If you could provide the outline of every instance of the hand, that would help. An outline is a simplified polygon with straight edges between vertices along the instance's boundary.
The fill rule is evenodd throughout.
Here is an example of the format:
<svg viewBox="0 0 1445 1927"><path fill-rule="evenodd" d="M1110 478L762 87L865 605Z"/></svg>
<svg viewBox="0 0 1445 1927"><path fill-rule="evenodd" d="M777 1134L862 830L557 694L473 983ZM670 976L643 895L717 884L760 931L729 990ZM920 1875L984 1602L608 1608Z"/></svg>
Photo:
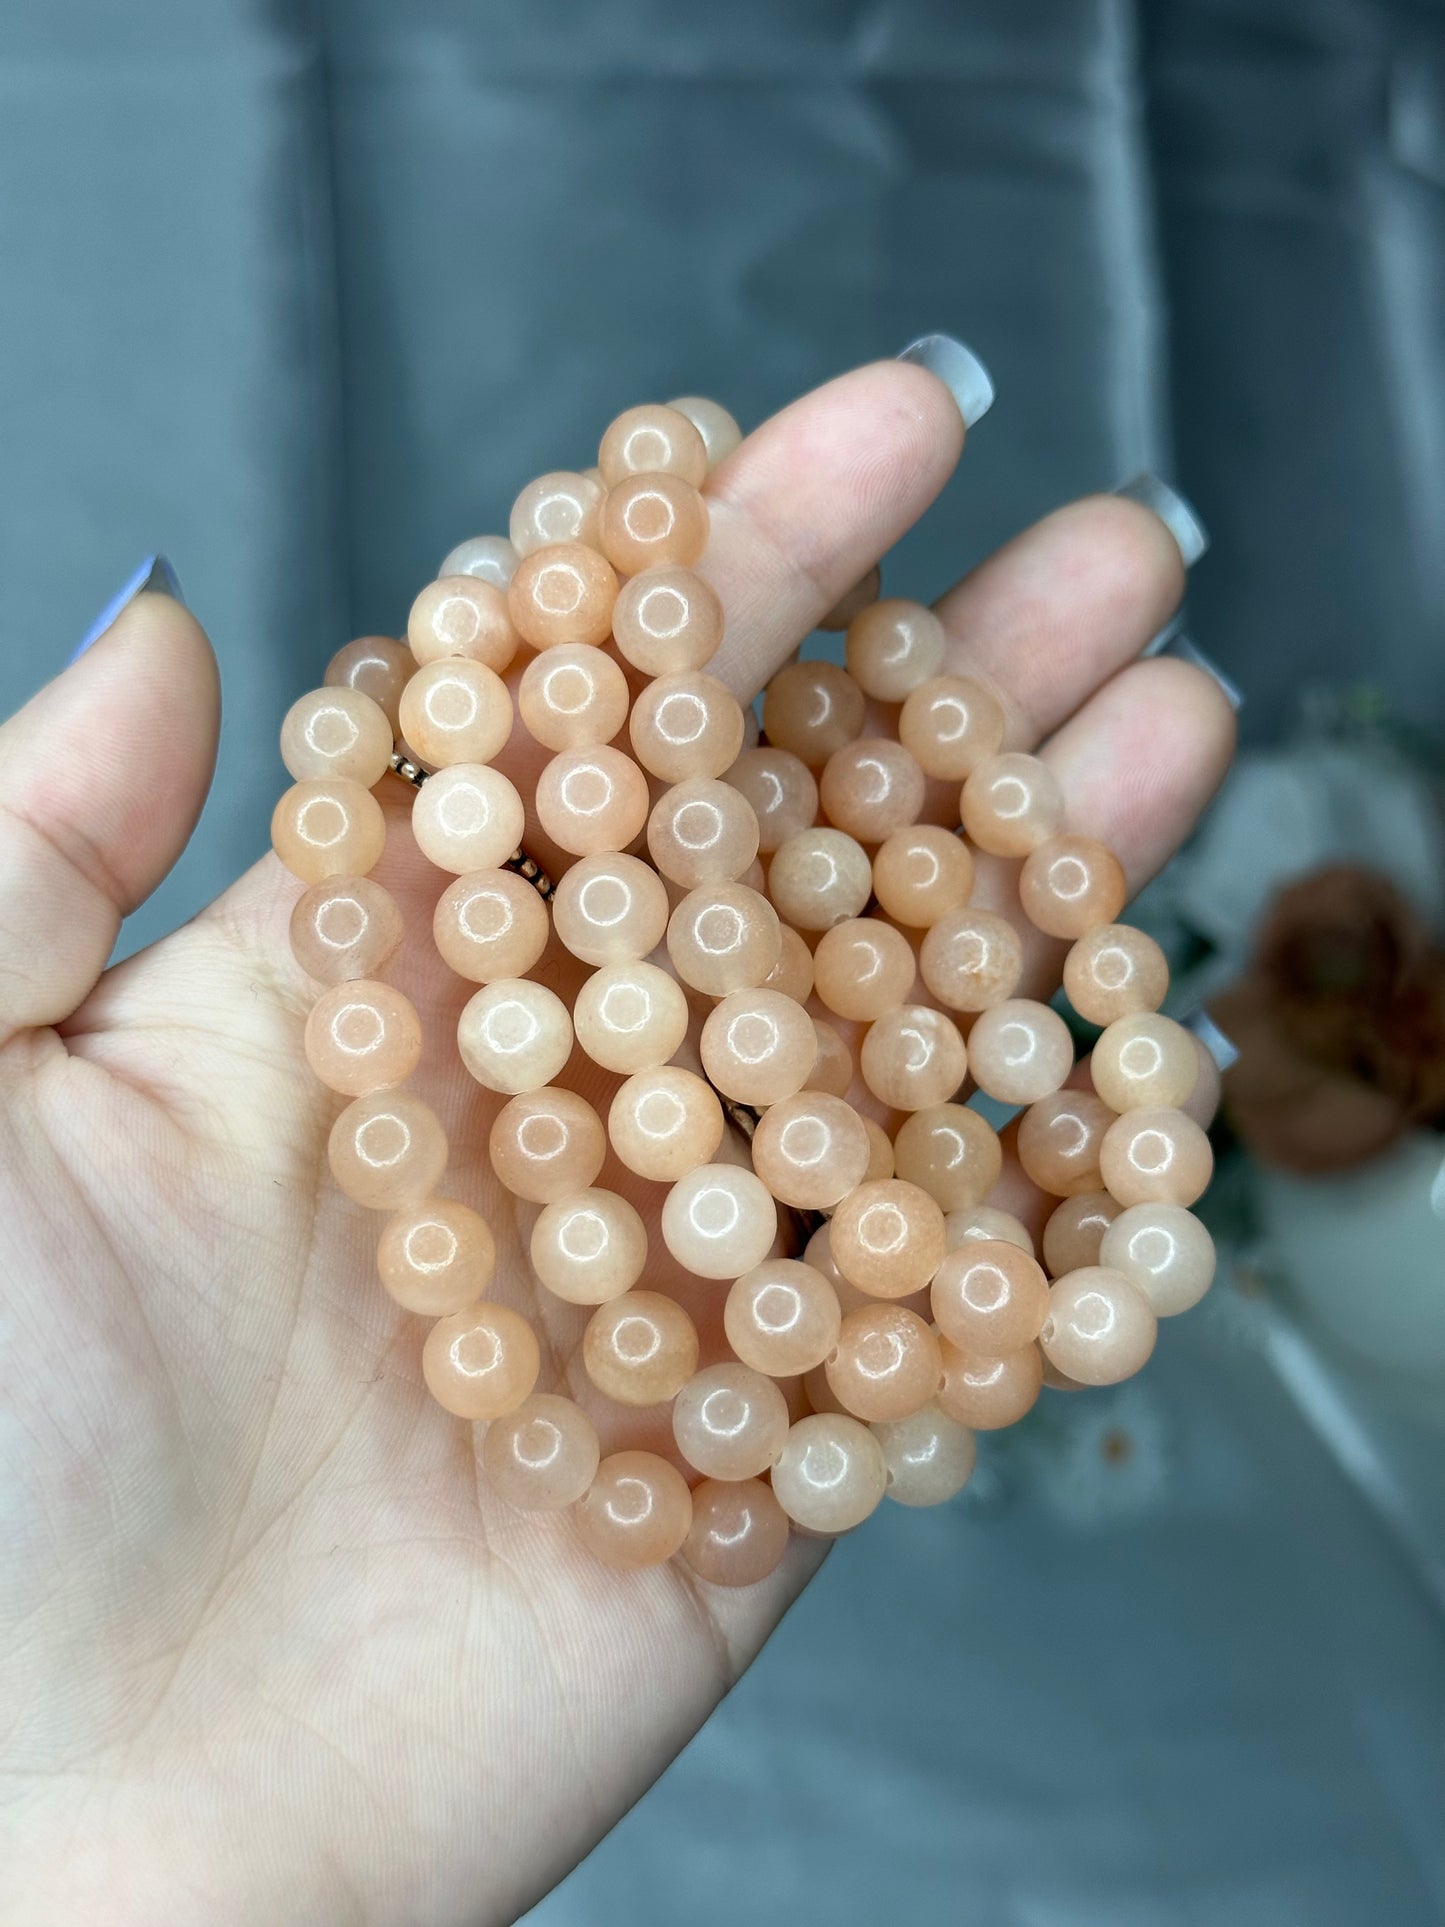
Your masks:
<svg viewBox="0 0 1445 1927"><path fill-rule="evenodd" d="M566 1516L516 1514L488 1498L471 1429L433 1405L419 1377L423 1324L394 1307L374 1274L378 1218L349 1205L329 1180L324 1144L339 1102L313 1083L300 1051L310 987L291 960L286 931L298 886L269 855L186 929L106 971L120 916L145 898L175 861L205 797L219 720L214 662L196 622L167 598L148 594L4 729L0 773L0 1113L3 1117L0 1462L8 1552L0 1578L0 1689L6 1921L448 1923L510 1920L564 1874L666 1765L741 1671L817 1563L819 1545L798 1539L775 1579L738 1594L705 1587L680 1566L616 1575L583 1553ZM1131 501L1097 496L1052 514L965 579L940 604L958 666L991 682L1006 703L1011 746L1042 745L1068 796L1071 825L1111 842L1137 888L1178 845L1225 770L1233 719L1215 684L1185 663L1135 659L1180 597L1182 564L1165 526ZM709 481L713 531L705 563L729 616L717 673L747 697L928 505L957 461L963 429L950 393L925 370L897 362L867 366L811 394L758 429ZM494 1108L455 1061L454 1022L468 991L431 953L430 911L442 881L410 844L405 786L385 778L390 846L379 876L406 908L409 940L392 974L418 1003L429 1041L417 1084L447 1121L453 1151L445 1188L487 1212L499 1242L498 1295L537 1314L559 1375L578 1336L577 1314L537 1304L509 1200L498 1197L484 1150ZM1058 948L1040 945L1034 976L1057 972Z"/></svg>

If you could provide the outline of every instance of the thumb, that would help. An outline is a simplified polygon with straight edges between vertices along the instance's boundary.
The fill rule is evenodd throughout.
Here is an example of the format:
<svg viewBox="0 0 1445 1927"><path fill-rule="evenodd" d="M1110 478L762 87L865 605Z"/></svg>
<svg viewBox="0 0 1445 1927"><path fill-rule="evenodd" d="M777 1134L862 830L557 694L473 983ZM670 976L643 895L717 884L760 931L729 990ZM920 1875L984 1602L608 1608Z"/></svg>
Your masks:
<svg viewBox="0 0 1445 1927"><path fill-rule="evenodd" d="M219 726L219 684L214 656L199 623L165 589L175 584L168 566L158 559L139 575L133 590L66 670L0 727L0 1043L26 1028L60 1023L86 998L105 966L122 920L158 886L186 845L210 786Z"/></svg>

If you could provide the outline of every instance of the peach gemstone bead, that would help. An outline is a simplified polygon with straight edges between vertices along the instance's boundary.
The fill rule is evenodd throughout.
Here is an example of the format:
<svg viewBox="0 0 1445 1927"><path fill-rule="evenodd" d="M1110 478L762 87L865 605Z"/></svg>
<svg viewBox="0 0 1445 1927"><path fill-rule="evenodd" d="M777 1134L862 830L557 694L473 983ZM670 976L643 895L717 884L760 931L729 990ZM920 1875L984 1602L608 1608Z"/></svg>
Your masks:
<svg viewBox="0 0 1445 1927"><path fill-rule="evenodd" d="M865 916L838 924L824 934L814 953L815 991L820 1001L835 1014L851 1020L871 1022L900 1005L913 989L917 965L912 947L903 933L878 919Z"/></svg>
<svg viewBox="0 0 1445 1927"><path fill-rule="evenodd" d="M642 860L625 854L608 853L585 857L569 868L559 880L551 903L558 938L572 955L589 964L598 965L638 961L658 946L669 920L666 889L657 874Z"/></svg>
<svg viewBox="0 0 1445 1927"><path fill-rule="evenodd" d="M702 1078L684 1068L665 1063L630 1076L613 1097L608 1116L608 1134L615 1154L630 1171L652 1182L674 1182L712 1160L722 1140L724 1121L718 1097Z"/></svg>
<svg viewBox="0 0 1445 1927"><path fill-rule="evenodd" d="M967 1240L997 1240L1013 1243L1030 1255L1034 1256L1034 1242L1028 1230L1018 1218L1008 1211L986 1205L979 1205L950 1212L945 1217L945 1231L947 1246L950 1251Z"/></svg>
<svg viewBox="0 0 1445 1927"><path fill-rule="evenodd" d="M1013 996L1023 971L1023 943L1016 929L1006 918L985 910L962 908L945 913L928 931L920 951L919 966L925 984L933 996L952 1009L972 1012L985 1010Z"/></svg>
<svg viewBox="0 0 1445 1927"><path fill-rule="evenodd" d="M1090 1061L1092 1079L1100 1098L1116 1113L1148 1106L1181 1109L1193 1092L1198 1076L1198 1047L1192 1034L1172 1019L1153 1012L1144 1012L1111 1022L1096 1041Z"/></svg>
<svg viewBox="0 0 1445 1927"><path fill-rule="evenodd" d="M1146 1363L1154 1348L1157 1332L1156 1316L1144 1292L1120 1271L1096 1265L1067 1273L1050 1287L1048 1314L1039 1338L1045 1357L1066 1376L1083 1385L1108 1385L1132 1376Z"/></svg>
<svg viewBox="0 0 1445 1927"><path fill-rule="evenodd" d="M1054 937L1075 939L1095 927L1112 922L1128 897L1123 869L1114 853L1100 841L1082 836L1067 834L1052 837L1029 854L1019 876L1020 903L1035 927Z"/></svg>
<svg viewBox="0 0 1445 1927"><path fill-rule="evenodd" d="M452 657L478 661L499 674L507 669L517 652L520 640L511 620L504 589L469 575L451 575L425 585L414 601L408 618L407 635L413 657L419 666Z"/></svg>
<svg viewBox="0 0 1445 1927"><path fill-rule="evenodd" d="M503 773L482 763L455 763L434 773L418 791L412 806L411 827L417 846L432 864L457 875L496 867L518 851L526 822L523 804L516 788Z"/></svg>
<svg viewBox="0 0 1445 1927"><path fill-rule="evenodd" d="M572 541L542 546L520 560L508 589L508 610L519 635L536 649L563 644L597 645L607 639L618 590L617 576L609 561L586 544Z"/></svg>
<svg viewBox="0 0 1445 1927"><path fill-rule="evenodd" d="M751 1149L754 1168L775 1199L798 1209L816 1210L830 1209L865 1180L872 1154L865 1122L840 1096L807 1089L769 1106L755 1128Z"/></svg>
<svg viewBox="0 0 1445 1927"><path fill-rule="evenodd" d="M602 483L588 474L565 470L548 472L529 482L516 497L510 514L509 527L510 540L519 559L543 547L564 544L582 544L597 548L600 511L605 491Z"/></svg>
<svg viewBox="0 0 1445 1927"><path fill-rule="evenodd" d="M788 663L770 681L763 697L762 727L770 745L796 755L808 768L821 768L834 753L861 735L866 715L866 698L857 683L840 666L820 659Z"/></svg>
<svg viewBox="0 0 1445 1927"><path fill-rule="evenodd" d="M847 629L845 644L846 668L866 695L879 702L900 703L942 669L947 644L941 620L924 605L900 597L874 601L854 617Z"/></svg>
<svg viewBox="0 0 1445 1927"><path fill-rule="evenodd" d="M579 1305L600 1305L622 1295L636 1283L646 1264L648 1240L641 1216L629 1202L610 1190L591 1188L546 1204L532 1229L529 1252L532 1268L540 1282L558 1298Z"/></svg>
<svg viewBox="0 0 1445 1927"><path fill-rule="evenodd" d="M700 1370L679 1390L672 1411L673 1435L679 1451L688 1464L710 1479L741 1480L758 1477L775 1462L789 1430L788 1408L783 1394L770 1378L742 1363L727 1361Z"/></svg>
<svg viewBox="0 0 1445 1927"><path fill-rule="evenodd" d="M669 955L679 978L691 988L714 998L760 986L779 961L782 948L781 926L775 908L756 891L738 882L697 888L682 899L668 921L666 938Z"/></svg>
<svg viewBox="0 0 1445 1927"><path fill-rule="evenodd" d="M732 1481L706 1480L692 1490L692 1523L680 1553L685 1562L702 1580L718 1586L743 1587L758 1583L778 1568L787 1550L790 1529L787 1518L769 1486L758 1480Z"/></svg>
<svg viewBox="0 0 1445 1927"><path fill-rule="evenodd" d="M673 1399L697 1369L698 1337L691 1318L672 1297L644 1290L629 1292L599 1307L588 1322L582 1344L583 1362L590 1380L604 1395L629 1406L657 1405Z"/></svg>
<svg viewBox="0 0 1445 1927"><path fill-rule="evenodd" d="M1145 1294L1158 1317L1174 1316L1190 1309L1202 1299L1213 1281L1216 1259L1213 1238L1198 1218L1182 1207L1168 1204L1141 1204L1122 1212L1104 1232L1099 1263L1124 1273Z"/></svg>
<svg viewBox="0 0 1445 1927"><path fill-rule="evenodd" d="M979 848L1001 857L1024 857L1059 831L1065 804L1056 777L1038 758L1013 751L990 756L977 764L963 786L960 805L962 825L971 841Z"/></svg>
<svg viewBox="0 0 1445 1927"><path fill-rule="evenodd" d="M813 956L806 943L796 930L784 925L781 929L782 945L778 962L760 987L779 991L804 1004L812 994L814 979Z"/></svg>
<svg viewBox="0 0 1445 1927"><path fill-rule="evenodd" d="M772 1490L788 1517L805 1530L828 1535L845 1532L862 1523L876 1508L886 1489L887 1469L881 1445L865 1424L845 1413L822 1413L803 1418L792 1426L771 1476Z"/></svg>
<svg viewBox="0 0 1445 1927"><path fill-rule="evenodd" d="M518 687L517 704L524 726L536 741L552 751L589 747L610 742L626 721L630 700L625 673L611 657L592 645L566 644L542 651L527 665Z"/></svg>
<svg viewBox="0 0 1445 1927"><path fill-rule="evenodd" d="M609 489L630 476L646 474L665 474L679 477L698 488L708 472L708 455L703 437L692 420L676 408L661 404L645 404L626 409L609 424L600 442L597 463L604 485Z"/></svg>
<svg viewBox="0 0 1445 1927"><path fill-rule="evenodd" d="M874 1423L872 1429L883 1450L887 1472L886 1498L906 1506L927 1507L945 1503L965 1487L976 1466L977 1450L973 1430L946 1415L935 1400L901 1420Z"/></svg>
<svg viewBox="0 0 1445 1927"><path fill-rule="evenodd" d="M967 1240L946 1255L931 1285L931 1307L940 1331L958 1348L998 1356L1013 1351L1037 1338L1047 1315L1049 1286L1041 1265L1012 1242Z"/></svg>
<svg viewBox="0 0 1445 1927"><path fill-rule="evenodd" d="M1036 1404L1042 1385L1043 1359L1035 1343L1000 1357L963 1352L944 1339L940 1346L943 1362L943 1382L936 1401L949 1417L973 1430L998 1430L1016 1423Z"/></svg>
<svg viewBox="0 0 1445 1927"><path fill-rule="evenodd" d="M505 591L514 573L519 557L507 537L496 535L480 535L465 540L449 551L438 570L438 578L456 575L469 575Z"/></svg>
<svg viewBox="0 0 1445 1927"><path fill-rule="evenodd" d="M512 699L500 677L483 663L461 658L443 658L418 669L405 687L400 704L400 731L421 762L431 766L489 763L507 742L513 723Z"/></svg>
<svg viewBox="0 0 1445 1927"><path fill-rule="evenodd" d="M420 1059L422 1044L421 1022L411 1001L389 984L365 979L342 983L323 992L310 1011L304 1031L304 1052L315 1077L330 1089L352 1097L395 1087L409 1077Z"/></svg>
<svg viewBox="0 0 1445 1927"><path fill-rule="evenodd" d="M1088 1022L1104 1026L1128 1016L1158 1009L1168 991L1169 971L1163 951L1153 938L1130 925L1108 924L1079 937L1070 950L1063 967L1064 990L1075 1011Z"/></svg>
<svg viewBox="0 0 1445 1927"><path fill-rule="evenodd" d="M818 1053L813 1070L803 1089L840 1097L846 1096L852 1088L855 1072L853 1056L839 1031L829 1023L815 1017L813 1021L818 1048Z"/></svg>
<svg viewBox="0 0 1445 1927"><path fill-rule="evenodd" d="M954 1097L968 1069L968 1057L962 1036L948 1016L926 1005L908 1004L886 1012L869 1027L860 1049L860 1069L866 1085L878 1100L893 1109L914 1110L939 1105Z"/></svg>
<svg viewBox="0 0 1445 1927"><path fill-rule="evenodd" d="M867 1422L898 1420L915 1412L936 1395L941 1381L942 1360L937 1337L923 1319L907 1308L890 1302L862 1306L843 1317L837 1346L825 1366L828 1385L844 1409Z"/></svg>
<svg viewBox="0 0 1445 1927"><path fill-rule="evenodd" d="M394 1215L383 1228L378 1249L378 1267L382 1283L391 1297L408 1311L434 1318L459 1312L484 1297L492 1283L496 1260L495 1242L487 1221L469 1207L451 1200L434 1198Z"/></svg>
<svg viewBox="0 0 1445 1927"><path fill-rule="evenodd" d="M385 844L385 821L381 807L369 789L348 778L301 780L285 792L276 804L271 823L271 840L277 857L291 873L310 885L332 877L362 877L378 862Z"/></svg>
<svg viewBox="0 0 1445 1927"><path fill-rule="evenodd" d="M579 990L572 1009L576 1039L591 1060L609 1071L627 1075L668 1063L687 1033L688 1009L685 992L673 977L652 963L641 961L605 965L594 973Z"/></svg>
<svg viewBox="0 0 1445 1927"><path fill-rule="evenodd" d="M631 576L658 565L693 566L706 547L709 525L708 506L694 485L676 475L649 473L629 476L609 488L600 515L600 541L608 561L623 575Z"/></svg>
<svg viewBox="0 0 1445 1927"><path fill-rule="evenodd" d="M299 966L311 977L327 984L375 976L401 945L405 927L400 909L390 893L370 878L338 876L313 884L296 903L290 922L290 944Z"/></svg>
<svg viewBox="0 0 1445 1927"><path fill-rule="evenodd" d="M929 928L966 905L974 884L974 857L961 838L932 824L911 824L892 833L875 853L873 864L873 890L885 915L911 928Z"/></svg>
<svg viewBox="0 0 1445 1927"><path fill-rule="evenodd" d="M652 775L671 785L695 778L718 778L734 763L742 747L744 730L741 706L723 683L701 671L686 671L654 678L634 701L629 721L629 736L638 760Z"/></svg>
<svg viewBox="0 0 1445 1927"><path fill-rule="evenodd" d="M636 763L620 750L605 744L559 752L548 762L537 779L534 797L537 817L545 833L564 850L579 857L623 850L636 839L646 820L650 801L646 779Z"/></svg>
<svg viewBox="0 0 1445 1927"><path fill-rule="evenodd" d="M617 648L626 661L649 677L699 670L715 655L724 634L724 611L715 589L689 568L662 565L632 576L620 589L613 612L612 629Z"/></svg>
<svg viewBox="0 0 1445 1927"><path fill-rule="evenodd" d="M827 1278L813 1266L799 1260L770 1259L738 1278L729 1290L724 1309L724 1329L729 1344L743 1363L774 1378L804 1373L823 1363L835 1347L842 1318L837 1295Z"/></svg>
<svg viewBox="0 0 1445 1927"><path fill-rule="evenodd" d="M666 1460L646 1451L623 1451L603 1458L590 1488L573 1512L582 1541L597 1559L614 1568L633 1571L662 1564L683 1548L692 1524L692 1500L683 1476Z"/></svg>
<svg viewBox="0 0 1445 1927"><path fill-rule="evenodd" d="M592 1105L575 1092L550 1086L513 1097L499 1112L489 1134L489 1156L495 1175L506 1191L528 1202L546 1204L591 1188L603 1165L607 1140L600 1117Z"/></svg>
<svg viewBox="0 0 1445 1927"><path fill-rule="evenodd" d="M988 1094L1005 1103L1031 1104L1062 1088L1074 1064L1073 1040L1064 1019L1048 1006L1029 999L1009 999L985 1009L976 1019L969 1038L969 1064L976 1082Z"/></svg>
<svg viewBox="0 0 1445 1927"><path fill-rule="evenodd" d="M1222 1096L1222 1076L1216 1060L1200 1038L1196 1036L1194 1040L1196 1051L1196 1082L1193 1090L1182 1107L1191 1118L1207 1130L1213 1122L1218 1111Z"/></svg>
<svg viewBox="0 0 1445 1927"><path fill-rule="evenodd" d="M920 1187L901 1178L861 1183L839 1203L828 1228L828 1250L843 1279L871 1297L898 1299L927 1287L945 1256L944 1214L934 1199Z"/></svg>
<svg viewBox="0 0 1445 1927"><path fill-rule="evenodd" d="M1017 1153L1025 1174L1042 1190L1058 1198L1081 1195L1103 1189L1098 1157L1105 1133L1117 1114L1091 1092L1065 1089L1044 1098L1031 1105L1020 1121L1017 1139Z"/></svg>
<svg viewBox="0 0 1445 1927"><path fill-rule="evenodd" d="M289 709L282 725L280 744L282 759L291 776L297 779L338 777L356 781L369 790L388 769L393 743L392 729L384 712L375 700L354 687L325 687L300 697Z"/></svg>
<svg viewBox="0 0 1445 1927"><path fill-rule="evenodd" d="M1121 1114L1105 1135L1099 1160L1105 1189L1124 1207L1148 1203L1192 1204L1206 1191L1213 1171L1213 1156L1206 1134L1195 1121L1177 1109L1144 1107Z"/></svg>
<svg viewBox="0 0 1445 1927"><path fill-rule="evenodd" d="M691 395L671 398L668 406L686 415L702 436L707 452L709 468L715 467L741 444L742 432L734 416L718 402L706 397Z"/></svg>
<svg viewBox="0 0 1445 1927"><path fill-rule="evenodd" d="M876 563L817 623L817 628L828 631L842 631L847 629L857 615L877 601L881 590L881 567Z"/></svg>
<svg viewBox="0 0 1445 1927"><path fill-rule="evenodd" d="M526 976L546 948L550 925L545 903L532 886L509 870L496 868L459 876L438 899L433 918L433 935L439 955L452 971L471 982L482 983Z"/></svg>
<svg viewBox="0 0 1445 1927"><path fill-rule="evenodd" d="M759 848L767 854L776 851L788 838L813 825L818 809L818 784L806 764L790 752L769 746L746 749L726 773L726 782L736 789L751 807L758 826Z"/></svg>
<svg viewBox="0 0 1445 1927"><path fill-rule="evenodd" d="M758 988L735 992L723 998L708 1015L701 1032L700 1057L708 1079L722 1094L754 1107L772 1106L799 1093L816 1060L817 1041L810 1016L797 1002L782 993Z"/></svg>
<svg viewBox="0 0 1445 1927"><path fill-rule="evenodd" d="M659 873L684 890L737 879L753 864L760 846L757 820L745 798L729 783L710 778L695 778L671 786L655 803L647 824L648 850Z"/></svg>
<svg viewBox="0 0 1445 1927"><path fill-rule="evenodd" d="M801 930L824 931L863 912L872 890L872 866L860 842L838 829L821 826L805 829L786 840L775 853L768 874L768 892L783 921Z"/></svg>
<svg viewBox="0 0 1445 1927"><path fill-rule="evenodd" d="M540 1371L540 1349L532 1326L518 1314L501 1304L483 1303L438 1320L426 1337L422 1358L423 1375L429 1390L443 1409L468 1420L492 1420L516 1409L532 1392Z"/></svg>
<svg viewBox="0 0 1445 1927"><path fill-rule="evenodd" d="M769 1253L777 1233L777 1205L761 1180L751 1171L732 1165L708 1162L672 1184L661 1213L662 1238L675 1259L688 1270L703 1278L733 1279L760 1264Z"/></svg>
<svg viewBox="0 0 1445 1927"><path fill-rule="evenodd" d="M868 1138L869 1146L869 1163L863 1177L867 1180L881 1180L895 1175L895 1160L893 1143L886 1132L874 1119L865 1117L862 1121Z"/></svg>
<svg viewBox="0 0 1445 1927"><path fill-rule="evenodd" d="M505 1503L525 1511L555 1511L572 1504L586 1495L600 1463L600 1447L594 1424L570 1398L535 1393L514 1410L489 1424L482 1443L482 1466L490 1487Z"/></svg>
<svg viewBox="0 0 1445 1927"><path fill-rule="evenodd" d="M1098 1190L1063 1199L1051 1214L1043 1229L1042 1242L1044 1263L1051 1276L1057 1278L1069 1271L1099 1264L1102 1241L1108 1229L1122 1209L1105 1191Z"/></svg>
<svg viewBox="0 0 1445 1927"><path fill-rule="evenodd" d="M892 1148L898 1177L925 1190L947 1214L979 1205L998 1180L1002 1167L1002 1152L997 1132L978 1111L957 1103L944 1103L915 1111L899 1128Z"/></svg>
<svg viewBox="0 0 1445 1927"><path fill-rule="evenodd" d="M368 1094L355 1099L336 1119L328 1139L328 1160L337 1185L348 1198L368 1208L392 1212L426 1197L433 1189L447 1163L448 1146L443 1126L427 1104L404 1090Z"/></svg>
<svg viewBox="0 0 1445 1927"><path fill-rule="evenodd" d="M330 659L323 679L327 687L350 687L368 696L380 706L394 734L399 729L399 705L402 692L416 665L409 647L389 637L367 636L348 642Z"/></svg>
<svg viewBox="0 0 1445 1927"><path fill-rule="evenodd" d="M930 680L914 690L903 704L898 723L899 739L913 755L926 775L934 779L963 782L980 763L998 753L1004 735L1004 715L1000 703L985 687L970 677L945 675Z"/></svg>
<svg viewBox="0 0 1445 1927"><path fill-rule="evenodd" d="M481 987L463 1008L458 1026L458 1047L469 1073L486 1088L510 1095L537 1090L554 1080L570 1057L573 1041L572 1019L563 1001L545 985L526 979L503 979Z"/></svg>

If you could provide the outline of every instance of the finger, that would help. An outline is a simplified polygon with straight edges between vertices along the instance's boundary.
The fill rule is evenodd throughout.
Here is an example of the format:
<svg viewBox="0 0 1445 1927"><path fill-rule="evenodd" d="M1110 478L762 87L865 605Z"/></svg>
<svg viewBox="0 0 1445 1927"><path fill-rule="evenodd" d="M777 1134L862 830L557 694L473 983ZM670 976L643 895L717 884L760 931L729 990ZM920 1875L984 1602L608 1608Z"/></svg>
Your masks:
<svg viewBox="0 0 1445 1927"><path fill-rule="evenodd" d="M134 597L95 644L0 728L0 1040L21 1029L58 1023L84 1000L104 968L124 916L145 900L172 867L191 833L210 784L219 723L219 682L210 646L195 619L169 595L147 592Z"/></svg>

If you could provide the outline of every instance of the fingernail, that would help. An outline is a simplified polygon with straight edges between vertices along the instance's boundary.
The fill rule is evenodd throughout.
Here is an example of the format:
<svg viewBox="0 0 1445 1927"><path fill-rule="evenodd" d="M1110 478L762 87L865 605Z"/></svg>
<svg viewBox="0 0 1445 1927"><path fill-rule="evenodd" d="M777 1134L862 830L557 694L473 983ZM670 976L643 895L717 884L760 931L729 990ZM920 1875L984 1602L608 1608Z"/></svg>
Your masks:
<svg viewBox="0 0 1445 1927"><path fill-rule="evenodd" d="M1233 709L1237 712L1244 706L1244 695L1236 683L1202 650L1184 633L1175 633L1161 648L1150 653L1171 656L1192 663L1215 680Z"/></svg>
<svg viewBox="0 0 1445 1927"><path fill-rule="evenodd" d="M108 631L126 607L140 594L147 591L163 593L184 604L184 596L174 569L166 557L157 553L146 557L123 586L102 609L69 659L74 662Z"/></svg>
<svg viewBox="0 0 1445 1927"><path fill-rule="evenodd" d="M960 341L946 334L936 333L918 338L895 357L921 365L943 382L953 394L966 426L971 427L987 413L994 399L994 386L988 371L980 359Z"/></svg>
<svg viewBox="0 0 1445 1927"><path fill-rule="evenodd" d="M1210 546L1208 534L1192 505L1180 494L1150 472L1145 471L1113 490L1116 495L1135 501L1155 514L1168 527L1176 542L1186 568L1192 567Z"/></svg>
<svg viewBox="0 0 1445 1927"><path fill-rule="evenodd" d="M1239 1057L1239 1051L1202 1008L1185 1020L1185 1027L1192 1031L1210 1055L1221 1073L1229 1070Z"/></svg>

